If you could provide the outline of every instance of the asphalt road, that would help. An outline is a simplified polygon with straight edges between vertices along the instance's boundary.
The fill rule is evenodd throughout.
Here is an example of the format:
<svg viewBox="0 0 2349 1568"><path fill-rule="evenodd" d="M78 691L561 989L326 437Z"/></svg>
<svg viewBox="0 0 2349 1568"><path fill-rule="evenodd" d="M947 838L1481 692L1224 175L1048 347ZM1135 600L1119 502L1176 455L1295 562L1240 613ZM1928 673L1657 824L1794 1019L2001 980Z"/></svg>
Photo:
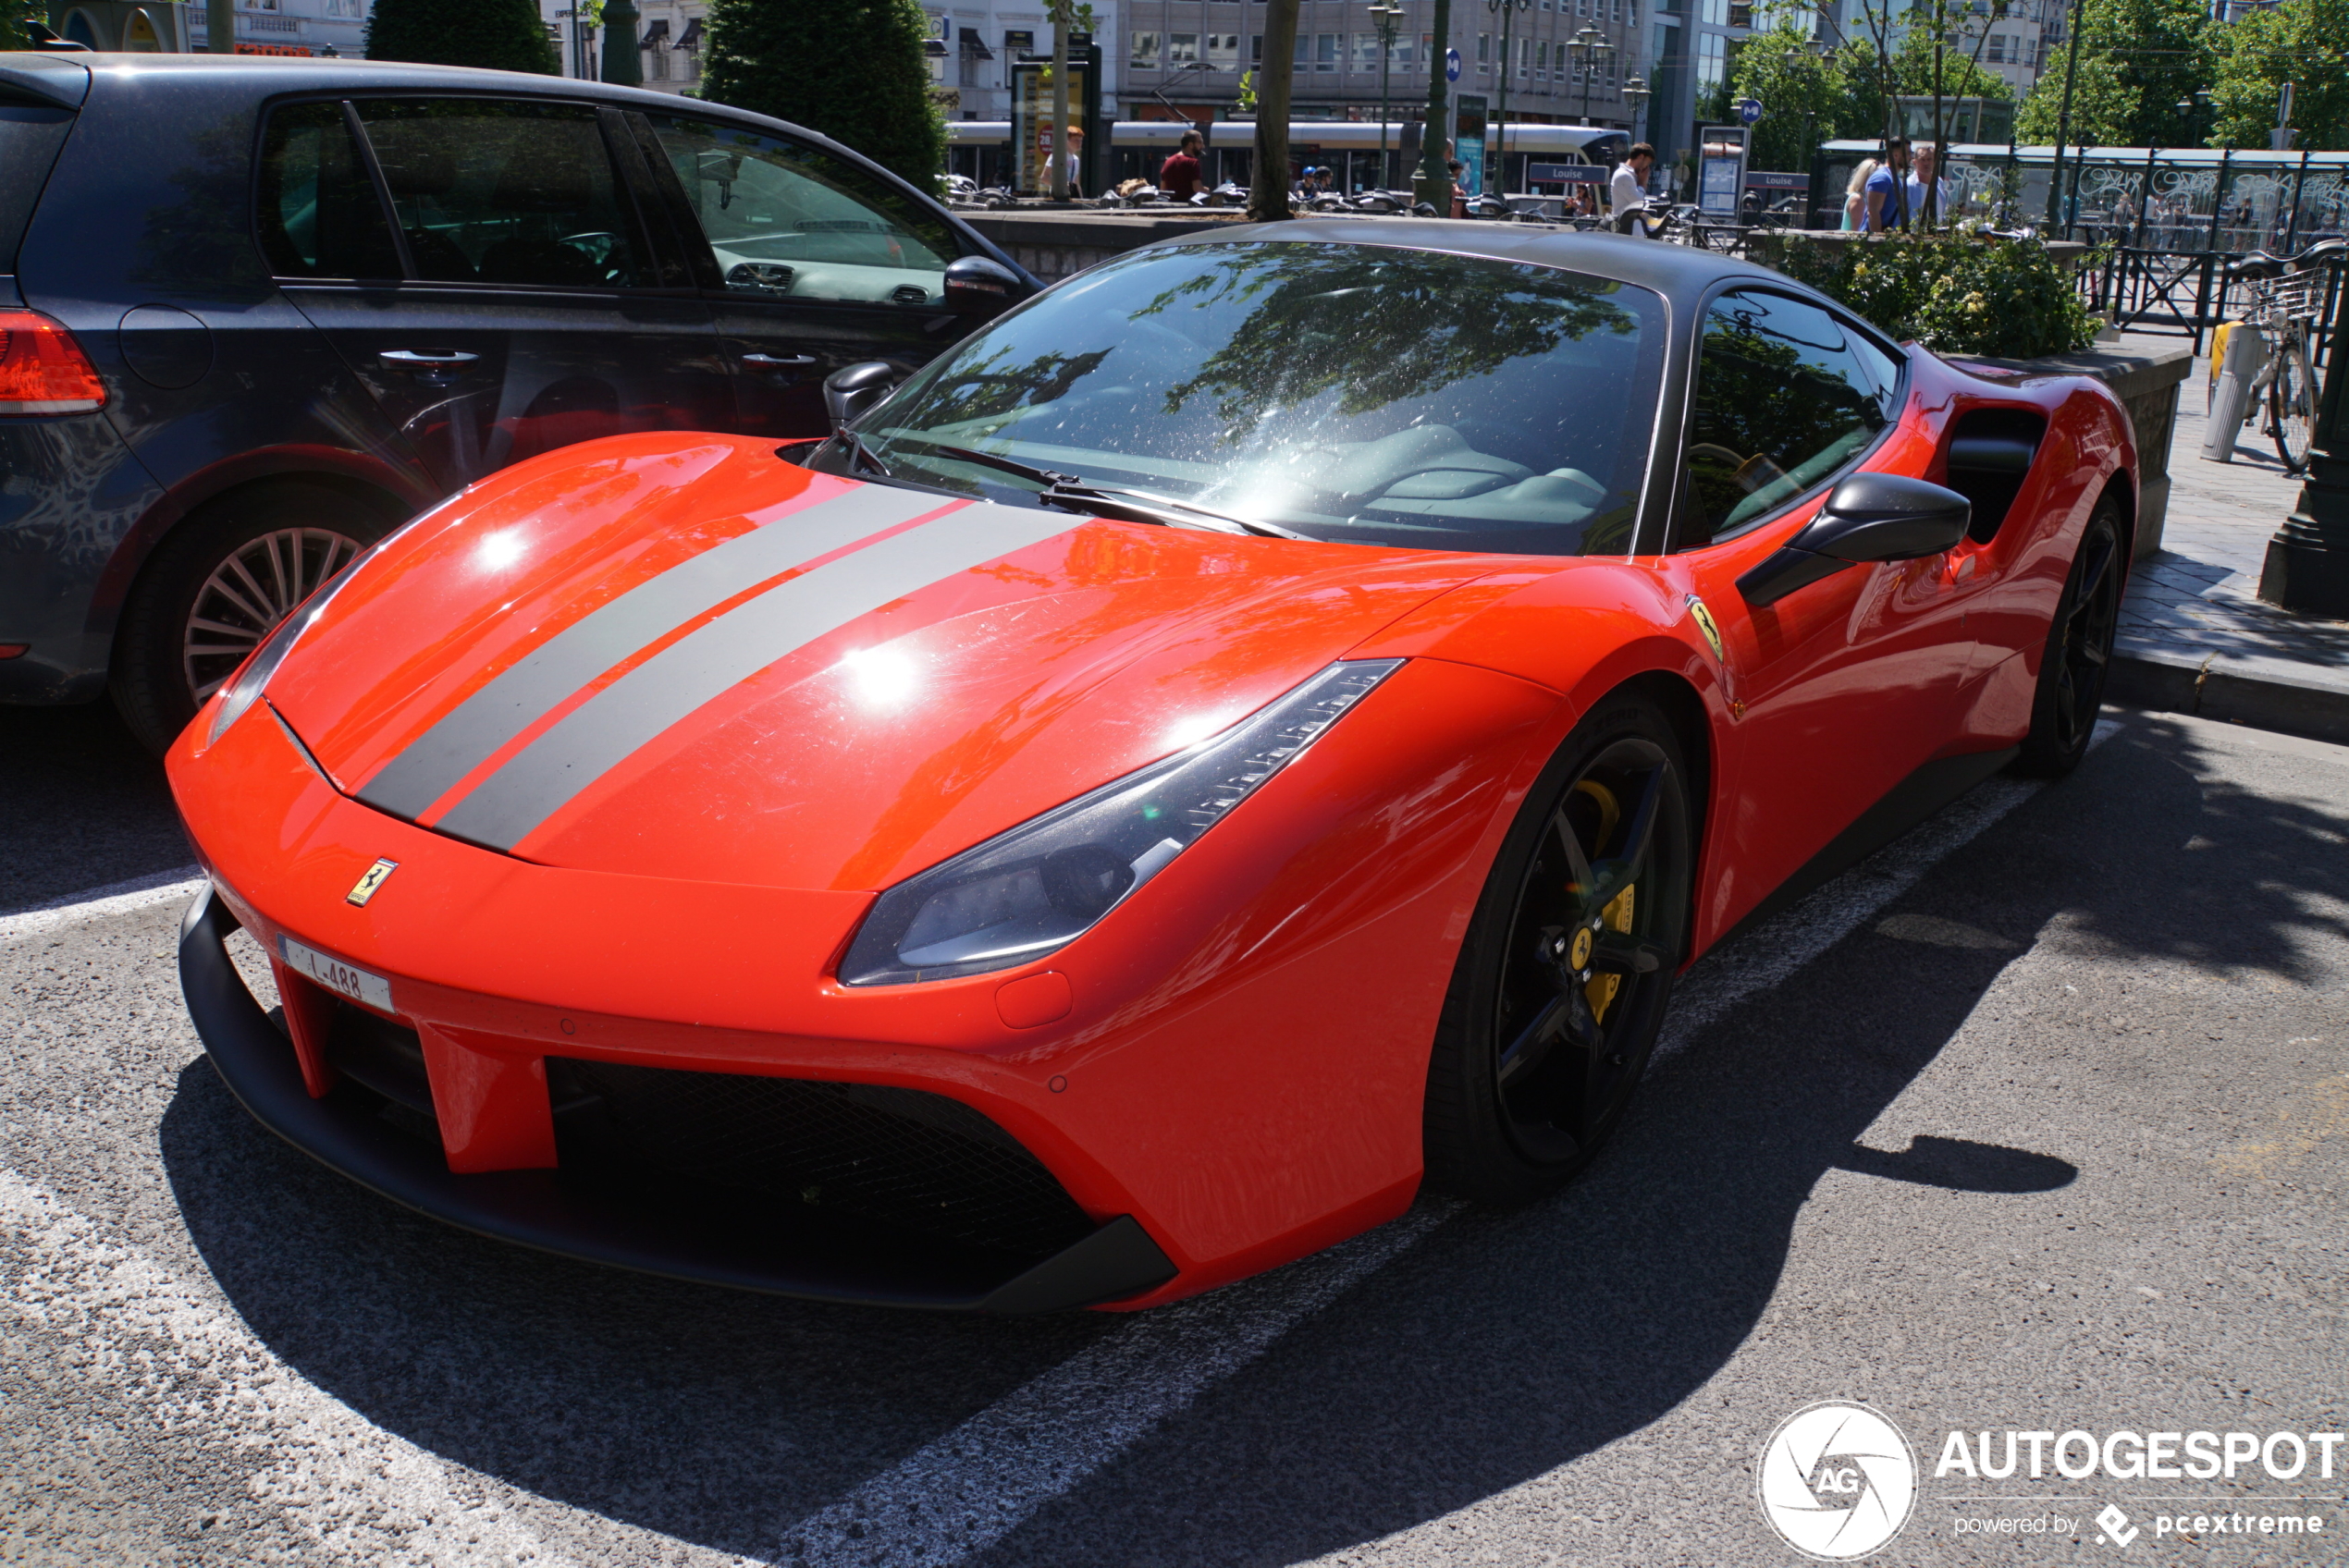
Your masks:
<svg viewBox="0 0 2349 1568"><path fill-rule="evenodd" d="M389 1207L284 1147L230 1102L181 1015L170 950L182 894L154 890L188 860L155 778L104 716L0 713L0 1562L705 1563L730 1558L941 1565L1794 1563L1755 1501L1757 1465L1775 1427L1814 1401L1863 1401L1903 1432L1921 1464L1912 1517L1872 1562L2349 1562L2348 1452L2282 1483L2248 1465L2232 1482L1936 1475L1949 1431L2339 1433L2349 1390L2349 750L2165 717L2126 716L2074 778L2036 791L2000 779L1690 979L1673 1041L1617 1145L1568 1194L1515 1214L1435 1206L1307 1264L1162 1312L998 1323L818 1308L610 1273L492 1245ZM2318 1515L2318 1537L2158 1533L2157 1515ZM1959 1531L1998 1516L2073 1525L2008 1537ZM2119 1548L2092 1521L2108 1503L2128 1515ZM105 902L22 913L89 888Z"/></svg>

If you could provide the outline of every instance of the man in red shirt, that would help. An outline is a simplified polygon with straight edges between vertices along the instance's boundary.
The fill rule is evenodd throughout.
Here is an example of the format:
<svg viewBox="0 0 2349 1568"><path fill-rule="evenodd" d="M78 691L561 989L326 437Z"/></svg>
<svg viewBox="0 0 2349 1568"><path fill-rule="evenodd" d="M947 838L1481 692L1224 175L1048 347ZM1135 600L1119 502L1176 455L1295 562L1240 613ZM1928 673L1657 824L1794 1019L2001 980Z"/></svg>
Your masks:
<svg viewBox="0 0 2349 1568"><path fill-rule="evenodd" d="M1164 161L1158 182L1162 194L1187 202L1199 190L1201 176L1199 156L1204 146L1204 139L1199 131L1193 129L1183 132L1177 151Z"/></svg>

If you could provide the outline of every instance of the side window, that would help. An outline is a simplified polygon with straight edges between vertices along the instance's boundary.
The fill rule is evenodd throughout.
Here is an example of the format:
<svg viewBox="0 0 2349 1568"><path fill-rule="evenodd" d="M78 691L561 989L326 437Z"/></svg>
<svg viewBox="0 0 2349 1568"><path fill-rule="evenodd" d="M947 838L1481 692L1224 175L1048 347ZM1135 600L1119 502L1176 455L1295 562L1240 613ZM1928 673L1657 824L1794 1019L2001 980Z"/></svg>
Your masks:
<svg viewBox="0 0 2349 1568"><path fill-rule="evenodd" d="M340 103L315 103L283 106L270 115L260 168L257 204L259 237L274 275L284 277L391 279L401 276L398 256L375 189L356 152Z"/></svg>
<svg viewBox="0 0 2349 1568"><path fill-rule="evenodd" d="M654 116L655 134L712 250L728 290L761 297L915 306L934 305L942 299L942 270L959 252L950 227L917 202L855 166L818 150L699 119Z"/></svg>
<svg viewBox="0 0 2349 1568"><path fill-rule="evenodd" d="M579 104L453 100L363 100L357 107L383 172L418 278L436 281L584 288L648 286L630 206L613 168L593 110Z"/></svg>
<svg viewBox="0 0 2349 1568"><path fill-rule="evenodd" d="M1767 292L1739 290L1723 295L1709 307L1704 325L1685 455L1689 512L1679 524L1679 547L1693 547L1730 534L1814 486L1869 446L1895 416L1900 367L1876 346L1815 306Z"/></svg>

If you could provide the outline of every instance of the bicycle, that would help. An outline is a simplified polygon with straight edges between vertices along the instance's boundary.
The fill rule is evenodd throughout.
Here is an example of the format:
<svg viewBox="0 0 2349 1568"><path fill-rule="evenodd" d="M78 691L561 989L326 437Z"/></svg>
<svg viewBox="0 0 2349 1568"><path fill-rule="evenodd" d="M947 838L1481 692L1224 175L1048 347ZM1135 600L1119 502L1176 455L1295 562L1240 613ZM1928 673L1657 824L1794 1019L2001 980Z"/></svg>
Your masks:
<svg viewBox="0 0 2349 1568"><path fill-rule="evenodd" d="M2250 302L2242 320L2221 324L2214 339L2208 409L2213 426L2209 446L2224 445L2221 459L2232 452L2235 432L2259 416L2265 394L2266 433L2271 437L2285 470L2295 476L2306 472L2316 416L2317 385L2312 364L2315 332L2326 302L2330 266L2348 247L2336 240L2322 242L2288 259L2256 251L2226 269L2227 281L2246 287ZM2258 361L2245 381L2245 359ZM2238 327L2250 335L2247 342L2235 339Z"/></svg>

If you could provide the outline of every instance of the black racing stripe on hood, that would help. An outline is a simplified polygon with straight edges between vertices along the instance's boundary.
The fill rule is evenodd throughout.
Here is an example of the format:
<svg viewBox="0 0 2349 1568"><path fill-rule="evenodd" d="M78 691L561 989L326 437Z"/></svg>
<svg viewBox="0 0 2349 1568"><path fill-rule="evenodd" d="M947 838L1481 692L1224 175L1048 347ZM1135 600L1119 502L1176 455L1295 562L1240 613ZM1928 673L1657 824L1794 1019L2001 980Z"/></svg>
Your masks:
<svg viewBox="0 0 2349 1568"><path fill-rule="evenodd" d="M1083 521L1062 513L982 503L963 508L793 578L690 633L597 692L513 755L433 825L436 830L481 845L508 851L611 767L724 692L809 643L896 600L944 579L1066 532Z"/></svg>
<svg viewBox="0 0 2349 1568"><path fill-rule="evenodd" d="M949 498L928 493L869 485L791 513L713 546L630 590L550 638L448 713L376 773L355 798L389 814L412 821L469 774L596 676L677 627L762 581L949 504Z"/></svg>

